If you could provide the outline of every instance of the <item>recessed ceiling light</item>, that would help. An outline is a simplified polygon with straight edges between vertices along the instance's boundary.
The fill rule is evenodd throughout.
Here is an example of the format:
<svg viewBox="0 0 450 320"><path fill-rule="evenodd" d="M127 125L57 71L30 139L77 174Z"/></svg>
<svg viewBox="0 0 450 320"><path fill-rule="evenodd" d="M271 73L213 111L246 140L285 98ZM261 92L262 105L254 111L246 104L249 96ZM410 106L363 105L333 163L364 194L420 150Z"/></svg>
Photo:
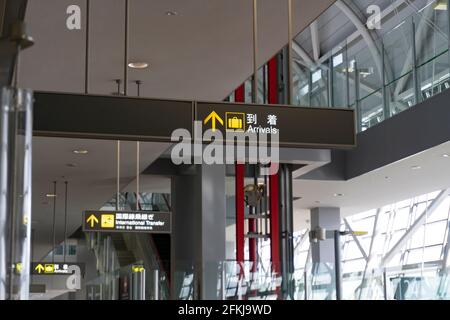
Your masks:
<svg viewBox="0 0 450 320"><path fill-rule="evenodd" d="M88 154L90 152L87 150L80 149L78 150L73 150L73 153L77 154L84 155Z"/></svg>
<svg viewBox="0 0 450 320"><path fill-rule="evenodd" d="M419 170L423 168L420 166L412 166L411 169L414 170Z"/></svg>
<svg viewBox="0 0 450 320"><path fill-rule="evenodd" d="M146 62L131 62L128 64L128 68L129 67L133 69L144 69L148 67L150 65Z"/></svg>
<svg viewBox="0 0 450 320"><path fill-rule="evenodd" d="M174 16L178 15L178 12L174 11L167 11L165 14L168 16Z"/></svg>
<svg viewBox="0 0 450 320"><path fill-rule="evenodd" d="M335 193L334 196L337 197L342 197L345 195L341 193Z"/></svg>
<svg viewBox="0 0 450 320"><path fill-rule="evenodd" d="M448 153L444 154L441 156L445 158L450 158L450 154L446 154Z"/></svg>
<svg viewBox="0 0 450 320"><path fill-rule="evenodd" d="M52 198L56 197L56 194L46 194L47 199L48 198Z"/></svg>

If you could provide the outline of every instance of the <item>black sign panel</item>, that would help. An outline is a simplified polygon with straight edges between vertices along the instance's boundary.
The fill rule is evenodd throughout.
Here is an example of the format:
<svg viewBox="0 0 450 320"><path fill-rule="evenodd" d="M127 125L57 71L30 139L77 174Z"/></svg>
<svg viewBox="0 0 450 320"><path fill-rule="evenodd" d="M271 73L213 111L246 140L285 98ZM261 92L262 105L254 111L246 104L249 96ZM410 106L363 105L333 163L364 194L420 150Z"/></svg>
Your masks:
<svg viewBox="0 0 450 320"><path fill-rule="evenodd" d="M85 268L85 264L79 263L59 263L37 262L32 262L30 271L32 275L70 275L78 271L82 274L84 274Z"/></svg>
<svg viewBox="0 0 450 320"><path fill-rule="evenodd" d="M33 95L35 99L34 108L34 134L46 136L62 136L66 137L118 139L125 140L141 140L169 142L174 129L183 128L191 131L192 123L193 103L188 101L162 100L124 97L69 94L37 92Z"/></svg>
<svg viewBox="0 0 450 320"><path fill-rule="evenodd" d="M312 108L285 106L253 105L224 103L206 103L197 103L195 111L196 121L202 121L204 131L210 129L220 130L225 138L226 132L265 133L269 135L278 135L280 146L285 147L315 147L348 148L354 147L356 143L355 118L354 111L349 109Z"/></svg>
<svg viewBox="0 0 450 320"><path fill-rule="evenodd" d="M280 147L293 147L346 149L356 146L355 112L351 109L299 107L280 105L258 105L165 100L125 97L36 92L34 107L34 135L82 138L98 138L120 140L171 142L172 135L176 129L186 129L197 141L197 132L193 129L194 121L201 121L203 132L209 129L220 130L224 135L228 132L259 133L267 133L268 137L278 135Z"/></svg>
<svg viewBox="0 0 450 320"><path fill-rule="evenodd" d="M152 233L171 233L171 213L156 212L150 211L83 211L83 231L88 232L129 232Z"/></svg>

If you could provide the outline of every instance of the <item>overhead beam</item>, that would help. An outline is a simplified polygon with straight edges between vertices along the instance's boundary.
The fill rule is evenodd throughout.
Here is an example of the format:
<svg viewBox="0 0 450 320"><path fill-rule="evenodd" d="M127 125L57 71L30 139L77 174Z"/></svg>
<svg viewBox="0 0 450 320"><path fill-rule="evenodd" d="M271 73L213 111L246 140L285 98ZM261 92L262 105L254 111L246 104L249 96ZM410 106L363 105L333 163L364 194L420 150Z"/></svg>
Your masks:
<svg viewBox="0 0 450 320"><path fill-rule="evenodd" d="M316 64L313 59L296 41L293 41L292 44L293 48L292 48L295 53L304 61L308 68L313 69L315 69L316 65Z"/></svg>
<svg viewBox="0 0 450 320"><path fill-rule="evenodd" d="M423 15L418 24L415 39L416 48L417 52L417 56L420 56L425 46L433 38L426 36L427 27L429 19L433 16L434 10L432 6L425 9ZM398 81L394 91L394 97L397 98L401 93L410 77L411 73L406 74L411 67L412 63L413 56L413 50L411 43L400 75L405 75Z"/></svg>
<svg viewBox="0 0 450 320"><path fill-rule="evenodd" d="M350 7L346 3L341 0L337 0L335 4L348 18L354 25L360 34L363 38L367 45L376 65L380 75L384 72L381 64L382 59L379 51L372 37L367 29L365 25Z"/></svg>
<svg viewBox="0 0 450 320"><path fill-rule="evenodd" d="M356 235L355 236L354 231L346 218L344 218L344 222L346 226L351 233L352 237L361 253L362 254L367 263L369 259L367 254L365 251Z"/></svg>
<svg viewBox="0 0 450 320"><path fill-rule="evenodd" d="M387 254L383 257L382 261L381 266L384 266L390 262L390 261L395 255L417 231L421 227L424 222L426 218L433 214L434 212L446 198L449 195L450 189L445 189L436 197L428 207L424 209L423 213L417 218L413 224L406 232L397 242Z"/></svg>
<svg viewBox="0 0 450 320"><path fill-rule="evenodd" d="M320 58L320 48L319 33L317 20L315 20L310 26L311 35L313 52L313 57L315 62L318 62Z"/></svg>

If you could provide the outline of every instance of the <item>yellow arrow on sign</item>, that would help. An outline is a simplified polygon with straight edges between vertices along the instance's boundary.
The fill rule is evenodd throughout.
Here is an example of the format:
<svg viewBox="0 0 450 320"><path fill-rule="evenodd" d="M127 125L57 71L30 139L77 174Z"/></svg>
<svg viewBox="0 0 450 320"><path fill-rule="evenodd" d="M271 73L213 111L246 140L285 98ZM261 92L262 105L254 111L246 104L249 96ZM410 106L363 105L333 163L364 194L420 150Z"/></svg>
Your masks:
<svg viewBox="0 0 450 320"><path fill-rule="evenodd" d="M36 272L37 270L39 274L40 273L44 271L44 266L42 264L38 264L35 268Z"/></svg>
<svg viewBox="0 0 450 320"><path fill-rule="evenodd" d="M89 223L91 224L91 228L93 228L96 222L97 224L99 221L93 213L86 221L89 225Z"/></svg>
<svg viewBox="0 0 450 320"><path fill-rule="evenodd" d="M212 123L212 131L215 131L216 129L216 121L217 121L222 125L224 125L223 119L214 111L210 113L208 117L204 120L204 124L207 124L210 120Z"/></svg>

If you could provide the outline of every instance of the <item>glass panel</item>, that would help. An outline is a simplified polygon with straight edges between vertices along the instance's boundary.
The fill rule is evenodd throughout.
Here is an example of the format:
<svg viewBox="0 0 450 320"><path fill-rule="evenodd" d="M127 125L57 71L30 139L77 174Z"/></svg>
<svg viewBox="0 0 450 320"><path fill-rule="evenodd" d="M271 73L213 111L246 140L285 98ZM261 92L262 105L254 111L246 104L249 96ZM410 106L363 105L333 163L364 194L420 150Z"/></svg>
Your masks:
<svg viewBox="0 0 450 320"><path fill-rule="evenodd" d="M386 83L390 83L400 78L406 74L412 71L413 64L412 53L412 30L411 19L406 19L383 36L384 53L385 65Z"/></svg>
<svg viewBox="0 0 450 320"><path fill-rule="evenodd" d="M332 82L333 97L332 106L337 107L347 107L347 67L346 54L344 50L335 54L332 58L333 81Z"/></svg>
<svg viewBox="0 0 450 320"><path fill-rule="evenodd" d="M318 107L328 107L328 70L325 68L319 68L311 72L311 106Z"/></svg>
<svg viewBox="0 0 450 320"><path fill-rule="evenodd" d="M443 243L447 226L447 221L440 221L442 222L437 222L429 224L426 225L426 229L425 246L429 246Z"/></svg>
<svg viewBox="0 0 450 320"><path fill-rule="evenodd" d="M417 72L419 81L419 86L421 90L421 99L425 100L449 88L450 88L449 65L449 57L447 52L445 52L429 61L419 67Z"/></svg>
<svg viewBox="0 0 450 320"><path fill-rule="evenodd" d="M434 58L448 49L448 23L449 17L446 9L441 6L437 7L438 3L441 2L436 0L418 13L414 17L416 37L416 44L417 64L420 65Z"/></svg>
<svg viewBox="0 0 450 320"><path fill-rule="evenodd" d="M359 106L359 110L361 114L361 127L362 131L363 131L383 121L384 117L383 102L382 96L382 92L383 91L379 90L374 92L368 96L360 100Z"/></svg>
<svg viewBox="0 0 450 320"><path fill-rule="evenodd" d="M386 91L388 108L390 111L391 115L397 114L415 105L413 74L414 73L410 72L398 79L386 85Z"/></svg>
<svg viewBox="0 0 450 320"><path fill-rule="evenodd" d="M311 73L309 69L298 62L294 62L293 75L293 81L294 99L293 104L301 106L310 106L310 81Z"/></svg>

